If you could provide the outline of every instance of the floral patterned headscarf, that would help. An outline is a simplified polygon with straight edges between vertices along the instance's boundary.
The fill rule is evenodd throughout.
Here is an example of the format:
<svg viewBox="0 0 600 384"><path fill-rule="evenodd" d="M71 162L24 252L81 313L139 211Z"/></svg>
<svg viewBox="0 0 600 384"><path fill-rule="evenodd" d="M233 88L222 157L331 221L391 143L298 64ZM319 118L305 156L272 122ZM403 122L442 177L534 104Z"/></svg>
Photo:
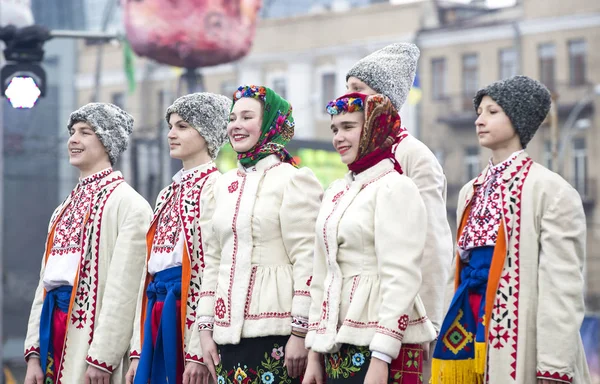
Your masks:
<svg viewBox="0 0 600 384"><path fill-rule="evenodd" d="M238 153L238 160L242 166L247 167L254 166L257 162L266 157L273 154L277 155L281 160L296 166L292 157L284 146L293 138L295 125L292 113L292 108L289 102L268 87L251 85L240 86L233 96L232 110L234 104L240 99L244 97L250 97L262 101L264 106L263 111L261 130L261 134L257 142L248 152Z"/></svg>
<svg viewBox="0 0 600 384"><path fill-rule="evenodd" d="M357 156L353 163L349 164L348 168L355 173L359 173L378 163L385 158L389 158L394 164L395 169L402 174L402 171L392 152L392 146L397 140L402 129L400 117L389 98L381 94L369 95L358 93L350 93L330 102L327 107L327 112L331 115L363 111L365 116L365 122L361 132Z"/></svg>

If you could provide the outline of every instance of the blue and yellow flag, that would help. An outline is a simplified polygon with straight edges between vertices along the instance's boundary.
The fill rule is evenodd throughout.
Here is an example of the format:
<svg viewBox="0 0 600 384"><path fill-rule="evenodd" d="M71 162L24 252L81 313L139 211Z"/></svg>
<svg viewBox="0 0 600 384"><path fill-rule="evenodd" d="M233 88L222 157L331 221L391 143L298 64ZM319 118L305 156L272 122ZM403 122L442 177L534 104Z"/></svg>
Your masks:
<svg viewBox="0 0 600 384"><path fill-rule="evenodd" d="M408 101L410 105L415 105L419 103L422 97L422 90L420 84L420 82L419 73L417 72L411 89L408 96Z"/></svg>

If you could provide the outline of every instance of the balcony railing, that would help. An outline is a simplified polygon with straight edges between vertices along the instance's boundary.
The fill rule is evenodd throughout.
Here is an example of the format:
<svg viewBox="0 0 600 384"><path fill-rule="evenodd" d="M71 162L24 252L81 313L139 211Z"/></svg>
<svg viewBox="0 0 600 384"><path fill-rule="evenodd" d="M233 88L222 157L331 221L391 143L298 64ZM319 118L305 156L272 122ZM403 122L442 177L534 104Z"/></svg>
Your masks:
<svg viewBox="0 0 600 384"><path fill-rule="evenodd" d="M477 117L472 102L473 95L460 94L456 95L448 95L435 101L434 107L436 110L437 118L438 122L458 127L473 127Z"/></svg>

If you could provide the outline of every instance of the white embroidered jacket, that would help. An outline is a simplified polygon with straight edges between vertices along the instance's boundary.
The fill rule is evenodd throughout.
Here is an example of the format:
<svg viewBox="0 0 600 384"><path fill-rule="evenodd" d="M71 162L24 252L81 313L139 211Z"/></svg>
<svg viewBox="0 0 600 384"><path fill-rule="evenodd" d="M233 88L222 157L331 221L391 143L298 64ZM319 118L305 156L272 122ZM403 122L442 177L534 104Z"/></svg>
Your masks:
<svg viewBox="0 0 600 384"><path fill-rule="evenodd" d="M297 327L307 328L310 300L309 289L312 266L314 239L314 227L322 194L322 187L310 169L306 168L297 169L287 163L282 163L274 154L257 162L255 171L247 172L242 168L227 172L217 181L214 188L216 207L212 222L213 234L207 237L205 255L206 267L198 312L200 329L213 329L213 338L217 344L236 344L243 338L291 334L292 324Z"/></svg>
<svg viewBox="0 0 600 384"><path fill-rule="evenodd" d="M422 284L419 293L425 307L426 313L438 332L440 328L446 311L445 299L448 294L448 283L452 277L453 239L447 217L446 202L446 179L442 168L435 156L427 146L413 136L405 132L405 137L394 150L396 159L400 164L403 171L416 185L427 210L427 236L421 264Z"/></svg>
<svg viewBox="0 0 600 384"><path fill-rule="evenodd" d="M113 172L103 180L95 197L84 228L83 252L73 290L73 296L69 312L66 339L61 361L58 382L67 383L81 383L89 364L112 374L111 383L122 384L128 367L127 352L132 334L136 300L145 256L145 235L151 217L152 211L147 201L125 182L120 172ZM35 354L39 355L39 325L44 295L43 280L46 257L43 258L40 276L40 282L36 291L31 310L25 344L25 357ZM54 212L49 225L49 236L53 231L58 219L71 200L70 195Z"/></svg>
<svg viewBox="0 0 600 384"><path fill-rule="evenodd" d="M421 285L421 261L426 239L427 217L426 210L417 188L411 180L395 171L391 160L384 160L355 176L350 173L343 179L334 182L325 194L317 221L314 269L311 287L312 302L306 346L317 352L324 353L336 352L343 343L370 347L371 350L397 358L402 342L413 343L422 343L434 340L436 331L427 316L418 292Z"/></svg>
<svg viewBox="0 0 600 384"><path fill-rule="evenodd" d="M497 291L488 334L487 383L536 383L536 379L548 379L563 383L586 384L591 382L579 331L584 317L584 283L583 268L585 256L586 230L586 221L581 199L577 191L557 174L534 162L523 151L503 173L501 184L502 221L505 228L506 254L502 270L498 277ZM459 225L473 197L473 184L482 182L486 169L478 178L465 185L460 192L457 215Z"/></svg>
<svg viewBox="0 0 600 384"><path fill-rule="evenodd" d="M174 182L159 193L150 227L152 231L169 200L179 197L177 204L185 242L187 260L182 260L182 290L181 301L186 303L185 314L182 318L184 324L183 344L185 361L202 362L202 357L199 334L195 324L203 273L205 265L204 255L206 232L213 215L215 204L213 189L215 182L221 175L213 161L197 169L193 178L187 183L193 183L190 189L186 188L184 195L177 192L181 185L176 186ZM152 277L148 275L146 261L139 293L130 356L135 359L140 357L142 344L141 335L145 317L142 308L146 308L146 289ZM149 259L152 243L151 232L147 237Z"/></svg>

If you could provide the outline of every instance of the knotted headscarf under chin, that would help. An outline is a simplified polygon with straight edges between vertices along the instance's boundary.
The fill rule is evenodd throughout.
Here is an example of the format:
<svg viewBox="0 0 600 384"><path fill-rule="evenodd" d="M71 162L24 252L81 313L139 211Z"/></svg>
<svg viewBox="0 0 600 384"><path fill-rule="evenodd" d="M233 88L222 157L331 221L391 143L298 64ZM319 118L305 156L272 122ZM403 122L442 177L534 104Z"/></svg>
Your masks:
<svg viewBox="0 0 600 384"><path fill-rule="evenodd" d="M389 98L381 94L369 95L358 93L350 93L330 102L327 107L327 112L331 115L364 111L365 121L360 135L358 151L356 159L348 166L349 170L357 174L375 165L388 157L393 163L395 170L402 174L402 170L391 149L402 131L400 117Z"/></svg>
<svg viewBox="0 0 600 384"><path fill-rule="evenodd" d="M262 159L273 154L277 155L283 162L287 162L295 166L296 165L292 157L285 147L292 138L294 134L294 128L295 124L292 114L292 108L289 102L269 88L262 86L249 85L245 86L240 86L233 96L233 104L243 97L247 97L254 98L263 102L264 107L263 112L260 137L257 142L248 152L238 153L238 160L243 167L252 167Z"/></svg>

